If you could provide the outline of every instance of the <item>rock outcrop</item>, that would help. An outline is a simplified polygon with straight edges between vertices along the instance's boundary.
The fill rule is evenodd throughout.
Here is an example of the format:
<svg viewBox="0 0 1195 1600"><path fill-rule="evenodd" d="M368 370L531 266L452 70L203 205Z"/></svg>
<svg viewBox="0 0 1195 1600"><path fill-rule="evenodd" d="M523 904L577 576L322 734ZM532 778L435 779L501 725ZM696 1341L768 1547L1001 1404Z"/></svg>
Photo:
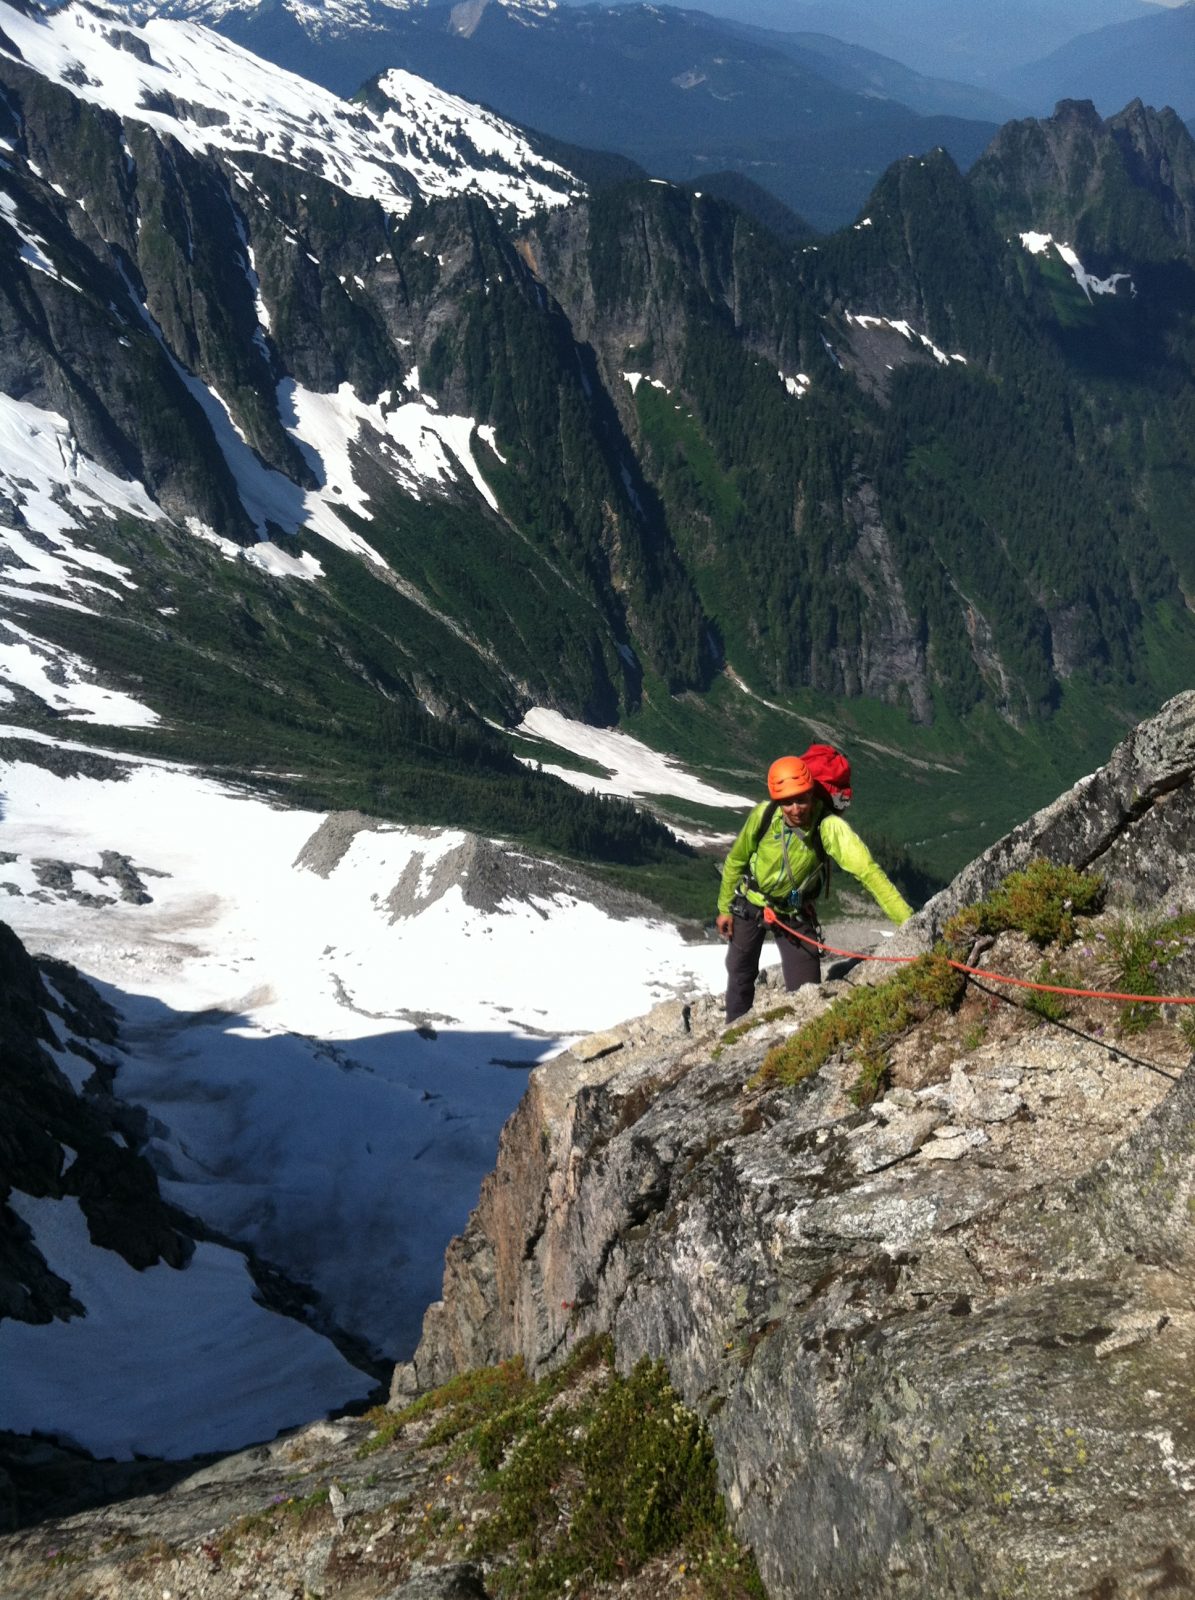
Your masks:
<svg viewBox="0 0 1195 1600"><path fill-rule="evenodd" d="M194 1244L185 1216L162 1200L154 1172L139 1151L145 1135L145 1114L114 1099L116 1016L90 985L65 963L45 961L39 967L7 925L0 922L0 1035L3 1039L0 1087L6 1113L0 1139L0 1316L36 1323L83 1313L62 1280L53 1274L32 1244L28 1227L8 1208L13 1189L35 1196L78 1198L94 1244L116 1251L138 1269L162 1260L179 1267L189 1258ZM83 1081L76 1090L53 1052Z"/></svg>
<svg viewBox="0 0 1195 1600"><path fill-rule="evenodd" d="M997 842L966 868L902 932L902 942L936 938L955 911L988 895L1008 873L1041 856L1102 874L1113 903L1150 910L1176 902L1190 908L1195 902L1195 693L1189 691L1170 700L1155 717L1141 724L1117 747L1108 763Z"/></svg>
<svg viewBox="0 0 1195 1600"><path fill-rule="evenodd" d="M792 996L790 1014L768 1021L763 992L756 1030L724 1043L714 1000L666 1007L536 1069L469 1226L448 1252L443 1301L431 1308L414 1362L396 1373L396 1397L515 1353L542 1370L589 1332L612 1331L621 1363L660 1356L685 1400L709 1417L729 1504L774 1596L1141 1596L1195 1584L1195 1437L1187 1381L1195 1345L1192 1218L1195 1200L1195 1076L1111 1049L1095 1029L1023 1026L981 1043L925 1030L893 1070L895 1088L866 1114L848 1098L852 1069L837 1057L797 1088L758 1088L752 1082L767 1047L820 1009L839 984ZM912 936L924 944L949 912L1037 853L1103 868L1122 903L1193 902L1188 850L1195 793L1195 695L1181 696L1131 736L1105 767L995 847L922 914Z"/></svg>
<svg viewBox="0 0 1195 1600"><path fill-rule="evenodd" d="M439 830L409 826L403 831L427 842L425 849L414 849L398 880L380 893L392 922L418 914L457 888L466 905L489 913L521 905L534 905L542 917L563 897L583 899L620 918L659 916L658 909L641 896L611 888L598 878L528 854L505 843L466 832L444 838ZM359 833L379 829L377 820L356 811L329 813L302 847L293 864L327 878L343 858Z"/></svg>

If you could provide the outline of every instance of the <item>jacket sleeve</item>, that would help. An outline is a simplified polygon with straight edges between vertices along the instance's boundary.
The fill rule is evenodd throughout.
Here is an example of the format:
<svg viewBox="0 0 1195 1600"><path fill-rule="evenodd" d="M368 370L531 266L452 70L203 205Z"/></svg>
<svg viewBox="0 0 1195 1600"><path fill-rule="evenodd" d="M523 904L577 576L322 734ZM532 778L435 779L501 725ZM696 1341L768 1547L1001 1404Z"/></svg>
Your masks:
<svg viewBox="0 0 1195 1600"><path fill-rule="evenodd" d="M828 854L846 871L856 878L871 895L889 919L899 926L913 914L912 909L872 856L863 841L842 818L835 816L824 820L821 827L821 836Z"/></svg>
<svg viewBox="0 0 1195 1600"><path fill-rule="evenodd" d="M717 905L718 915L728 914L739 882L746 872L756 845L756 837L763 810L768 802L763 802L752 810L734 843L724 863Z"/></svg>

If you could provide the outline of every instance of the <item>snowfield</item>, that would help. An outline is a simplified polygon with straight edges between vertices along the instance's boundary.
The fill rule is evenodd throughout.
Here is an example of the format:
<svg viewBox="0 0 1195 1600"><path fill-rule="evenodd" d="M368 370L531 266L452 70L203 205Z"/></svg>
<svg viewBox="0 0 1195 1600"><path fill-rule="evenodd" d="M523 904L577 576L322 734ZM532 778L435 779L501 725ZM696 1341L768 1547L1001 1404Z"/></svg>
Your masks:
<svg viewBox="0 0 1195 1600"><path fill-rule="evenodd" d="M39 1250L87 1309L87 1316L44 1326L6 1320L0 1323L0 1368L19 1381L5 1383L0 1400L0 1425L15 1432L51 1432L101 1456L128 1460L139 1454L176 1458L200 1452L233 1450L248 1440L268 1438L313 1409L328 1408L368 1394L371 1381L341 1357L328 1341L294 1320L270 1312L253 1300L254 1287L242 1255L202 1242L185 1271L176 1271L162 1263L138 1272L114 1252L94 1248L77 1199L35 1199L15 1193L11 1205L32 1230Z"/></svg>
<svg viewBox="0 0 1195 1600"><path fill-rule="evenodd" d="M1033 231L1020 234L1020 242L1028 253L1035 255L1047 254L1052 247L1064 263L1069 267L1088 300L1092 301L1094 295L1116 295L1120 283L1128 282L1130 294L1135 296L1136 292L1130 273L1115 273L1102 280L1086 270L1072 246L1064 242L1056 241L1051 234Z"/></svg>
<svg viewBox="0 0 1195 1600"><path fill-rule="evenodd" d="M531 708L515 732L531 738L539 739L592 761L606 770L605 778L554 765L542 764L542 768L578 789L604 795L636 798L650 795L669 796L713 807L750 808L757 800L717 789L685 772L675 761L655 751L632 736L615 729L600 729L577 721L549 708ZM529 765L537 764L535 757L518 757Z"/></svg>
<svg viewBox="0 0 1195 1600"><path fill-rule="evenodd" d="M167 763L120 757L124 780L58 776L22 760L0 764L5 861L0 867L4 915L31 950L71 960L123 1015L116 1094L150 1111L156 1130L148 1148L165 1196L317 1290L333 1320L389 1358L412 1350L425 1306L438 1295L445 1244L462 1226L495 1156L498 1130L521 1096L528 1068L580 1036L642 1012L678 992L721 988L723 952L715 943L687 945L669 923L621 919L571 894L530 895L482 909L470 903L465 833L327 821L321 814L280 809ZM296 1325L246 1304L243 1263L202 1255L182 1274L163 1267L153 1281L167 1289L124 1317L125 1263L108 1252L83 1249L66 1203L39 1202L29 1215L52 1268L74 1284L90 1315L31 1352L40 1329L6 1334L0 1360L25 1376L0 1399L0 1427L61 1426L98 1451L231 1448L370 1388L322 1339L296 1345ZM227 1329L227 1383L257 1394L256 1360L279 1369L278 1406L246 1405L239 1437L214 1437L204 1404L180 1408L169 1384L149 1383L144 1407L128 1417L80 1377L66 1384L54 1421L28 1397L44 1394L56 1350L79 1373L103 1373L119 1345L132 1369L156 1372L156 1353L200 1290L200 1265L215 1302L235 1309L202 1325ZM103 870L103 850L128 856L152 903L130 904ZM195 1388L215 1400L224 1358L196 1369ZM67 863L71 887L43 883L45 861ZM74 890L110 903L81 904Z"/></svg>

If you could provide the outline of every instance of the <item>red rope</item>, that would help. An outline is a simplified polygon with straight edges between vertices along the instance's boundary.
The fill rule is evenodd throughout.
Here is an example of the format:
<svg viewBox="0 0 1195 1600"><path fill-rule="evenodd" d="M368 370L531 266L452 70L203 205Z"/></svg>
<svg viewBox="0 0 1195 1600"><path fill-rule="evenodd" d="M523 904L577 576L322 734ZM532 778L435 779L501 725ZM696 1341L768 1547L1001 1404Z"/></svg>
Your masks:
<svg viewBox="0 0 1195 1600"><path fill-rule="evenodd" d="M948 964L957 971L999 983L1045 992L1077 997L1137 1003L1151 1003L1181 1005L1195 1005L1195 996L1170 996L1130 994L1074 988L1040 983L975 967L949 959ZM826 953L861 961L869 961L890 964L910 964L920 957L888 957L839 949L820 942L783 922L770 907L764 907L764 923L778 927L804 943Z"/></svg>

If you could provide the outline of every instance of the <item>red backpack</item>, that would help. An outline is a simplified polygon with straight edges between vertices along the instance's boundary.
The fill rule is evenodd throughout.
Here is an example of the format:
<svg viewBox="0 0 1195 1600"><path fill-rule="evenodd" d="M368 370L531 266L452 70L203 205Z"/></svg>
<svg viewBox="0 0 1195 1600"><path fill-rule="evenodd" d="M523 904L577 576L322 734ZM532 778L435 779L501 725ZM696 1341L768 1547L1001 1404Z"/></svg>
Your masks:
<svg viewBox="0 0 1195 1600"><path fill-rule="evenodd" d="M811 745L801 756L816 784L823 792L836 812L843 812L850 806L852 795L850 761L832 745L822 743Z"/></svg>

